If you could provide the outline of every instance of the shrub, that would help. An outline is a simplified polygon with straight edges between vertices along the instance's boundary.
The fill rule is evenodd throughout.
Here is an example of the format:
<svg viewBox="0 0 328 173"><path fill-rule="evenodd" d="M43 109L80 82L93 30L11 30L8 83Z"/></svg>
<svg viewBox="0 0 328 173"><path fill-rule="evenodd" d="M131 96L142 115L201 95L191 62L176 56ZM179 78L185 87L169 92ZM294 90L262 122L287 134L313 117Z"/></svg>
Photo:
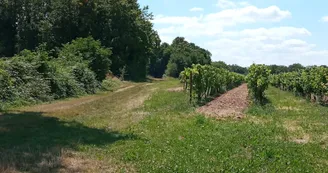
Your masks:
<svg viewBox="0 0 328 173"><path fill-rule="evenodd" d="M0 96L2 104L2 108L6 105L23 105L27 103L35 103L43 101L48 101L52 99L50 92L50 88L49 84L37 70L38 66L34 64L29 63L21 61L21 57L16 57L5 61L0 64L2 64L0 78L1 82L0 87L1 87Z"/></svg>
<svg viewBox="0 0 328 173"><path fill-rule="evenodd" d="M94 94L96 91L99 85L95 75L94 72L89 69L88 68L86 65L82 64L79 64L73 67L73 74L77 82L79 82L83 89L84 87L85 92L89 94Z"/></svg>
<svg viewBox="0 0 328 173"><path fill-rule="evenodd" d="M55 61L49 63L49 72L47 75L50 82L51 89L51 93L53 94L55 99L65 98L70 97L81 95L86 93L85 92L83 86L76 79L70 68L63 66L59 63Z"/></svg>
<svg viewBox="0 0 328 173"><path fill-rule="evenodd" d="M9 98L13 95L12 90L10 90L13 84L12 77L11 79L10 75L7 70L8 66L6 62L0 60L0 110L3 109L1 106L4 102L8 101Z"/></svg>
<svg viewBox="0 0 328 173"><path fill-rule="evenodd" d="M101 89L105 91L112 91L119 87L121 83L122 82L118 79L107 79L103 81L101 85Z"/></svg>
<svg viewBox="0 0 328 173"><path fill-rule="evenodd" d="M262 103L265 101L265 97L264 92L268 87L269 85L269 81L270 71L268 67L264 65L258 65L254 64L250 66L248 75L247 75L246 79L251 96L254 100L256 102Z"/></svg>
<svg viewBox="0 0 328 173"><path fill-rule="evenodd" d="M63 49L59 52L59 58L64 59L66 63L66 65L71 66L75 65L76 62L82 63L86 62L91 70L96 74L96 77L98 81L102 81L106 78L106 74L109 72L111 63L110 57L112 53L110 49L101 46L101 45L100 41L96 41L91 37L87 37L89 38L79 38L75 40L74 40L70 43L64 45Z"/></svg>
<svg viewBox="0 0 328 173"><path fill-rule="evenodd" d="M177 64L175 63L169 63L167 66L167 68L165 74L168 76L174 77L178 77L179 74Z"/></svg>

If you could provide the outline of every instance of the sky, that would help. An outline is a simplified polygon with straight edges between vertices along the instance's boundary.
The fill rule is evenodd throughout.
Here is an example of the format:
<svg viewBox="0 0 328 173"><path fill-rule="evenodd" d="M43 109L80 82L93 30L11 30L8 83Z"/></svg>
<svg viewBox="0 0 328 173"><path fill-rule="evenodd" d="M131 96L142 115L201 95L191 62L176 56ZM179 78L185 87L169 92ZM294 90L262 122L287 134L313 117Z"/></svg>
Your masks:
<svg viewBox="0 0 328 173"><path fill-rule="evenodd" d="M270 64L289 65L295 63L300 63L304 65L328 65L328 1L322 0L244 0L142 0L138 0L141 6L148 5L154 16L153 23L163 42L171 43L173 39L179 36L208 50L212 53L212 61L223 61L229 64L236 64L244 66L248 66L253 63Z"/></svg>

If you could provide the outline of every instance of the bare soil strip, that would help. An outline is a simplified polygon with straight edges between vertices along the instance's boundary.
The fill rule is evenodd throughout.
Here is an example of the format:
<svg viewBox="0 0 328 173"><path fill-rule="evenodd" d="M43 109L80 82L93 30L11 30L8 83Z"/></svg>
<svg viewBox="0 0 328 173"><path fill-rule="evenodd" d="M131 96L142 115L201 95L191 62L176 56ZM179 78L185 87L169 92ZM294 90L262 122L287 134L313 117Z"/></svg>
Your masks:
<svg viewBox="0 0 328 173"><path fill-rule="evenodd" d="M248 91L247 86L248 85L244 84L232 90L231 90L205 105L197 109L198 112L203 113L211 117L217 118L234 117L239 119L240 118L244 117L243 111L247 108L248 102L247 98L248 96Z"/></svg>

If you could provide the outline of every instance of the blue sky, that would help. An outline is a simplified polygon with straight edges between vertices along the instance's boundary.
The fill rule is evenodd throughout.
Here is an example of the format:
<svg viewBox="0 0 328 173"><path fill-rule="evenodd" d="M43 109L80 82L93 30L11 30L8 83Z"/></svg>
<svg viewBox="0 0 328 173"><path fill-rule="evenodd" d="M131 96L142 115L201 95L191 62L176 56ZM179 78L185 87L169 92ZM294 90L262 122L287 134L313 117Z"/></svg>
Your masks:
<svg viewBox="0 0 328 173"><path fill-rule="evenodd" d="M162 40L169 43L177 36L181 36L194 43L209 50L213 54L212 59L214 61L222 60L230 64L236 64L247 66L253 63L275 64L288 65L294 63L300 63L304 65L328 65L328 10L327 12L328 1L318 0L311 1L305 0L216 0L138 0L141 6L149 5L151 11L154 15L153 23Z"/></svg>

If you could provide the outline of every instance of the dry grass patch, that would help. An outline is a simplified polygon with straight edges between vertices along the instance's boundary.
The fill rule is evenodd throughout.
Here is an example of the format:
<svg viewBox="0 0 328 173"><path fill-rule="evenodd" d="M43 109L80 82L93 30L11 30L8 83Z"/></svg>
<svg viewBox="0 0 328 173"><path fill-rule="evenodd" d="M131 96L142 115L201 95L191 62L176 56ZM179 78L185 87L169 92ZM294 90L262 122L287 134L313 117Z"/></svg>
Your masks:
<svg viewBox="0 0 328 173"><path fill-rule="evenodd" d="M305 144L309 142L310 142L311 138L310 134L307 134L304 130L299 124L299 121L289 120L285 120L283 126L289 133L289 140L296 143L301 144Z"/></svg>
<svg viewBox="0 0 328 173"><path fill-rule="evenodd" d="M78 173L82 172L91 173L97 172L108 173L112 173L121 172L124 167L124 172L136 172L132 165L128 165L113 161L114 160L106 160L106 162L88 158L87 156L82 156L81 154L77 153L69 153L62 157L61 159L61 163L62 167L57 171L60 173Z"/></svg>
<svg viewBox="0 0 328 173"><path fill-rule="evenodd" d="M184 91L184 88L182 87L174 87L176 88L171 88L167 89L167 91L172 92L179 92Z"/></svg>
<svg viewBox="0 0 328 173"><path fill-rule="evenodd" d="M257 125L264 125L271 122L273 121L268 119L269 118L264 118L257 116L247 116L248 120L253 123Z"/></svg>
<svg viewBox="0 0 328 173"><path fill-rule="evenodd" d="M278 110L282 110L295 111L300 111L304 110L296 107L288 106L282 106L277 108Z"/></svg>

